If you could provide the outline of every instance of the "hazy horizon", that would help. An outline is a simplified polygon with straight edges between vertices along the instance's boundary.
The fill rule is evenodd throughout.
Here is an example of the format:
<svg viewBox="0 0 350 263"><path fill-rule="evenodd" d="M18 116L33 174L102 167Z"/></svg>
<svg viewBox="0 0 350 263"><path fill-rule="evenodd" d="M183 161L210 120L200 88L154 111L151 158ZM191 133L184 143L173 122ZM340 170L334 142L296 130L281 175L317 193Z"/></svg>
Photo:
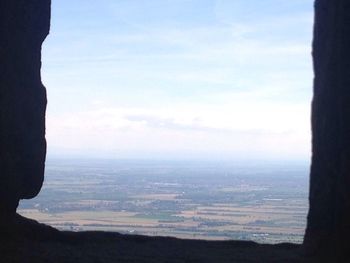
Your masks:
<svg viewBox="0 0 350 263"><path fill-rule="evenodd" d="M312 160L308 158L281 158L247 157L242 158L236 157L237 158L229 157L214 157L210 156L206 157L200 157L162 156L152 156L148 157L142 156L134 156L130 157L126 156L117 158L112 156L97 155L87 154L88 155L70 154L65 155L57 154L49 154L46 159L46 163L51 162L62 161L67 162L71 161L73 162L76 160L85 162L89 161L104 162L113 161L120 162L183 162L194 163L207 162L217 164L219 163L228 164L257 165L265 164L268 165L279 164L283 164L291 165L293 164L310 166Z"/></svg>
<svg viewBox="0 0 350 263"><path fill-rule="evenodd" d="M256 0L224 0L122 1L62 0L52 2L51 32L43 47L42 78L48 92L47 126L48 158L58 157L79 158L148 159L257 160L309 160L311 144L310 125L310 107L312 88L311 44L313 12L312 1L298 0L291 1L275 0L260 1Z"/></svg>
<svg viewBox="0 0 350 263"><path fill-rule="evenodd" d="M21 200L18 212L22 215L62 230L77 231L107 231L128 234L136 234L156 236L173 236L179 238L214 240L250 240L263 243L279 243L283 242L302 243L305 229L308 206L308 195L309 183L308 176L309 166L304 164L287 162L228 162L209 160L205 161L143 160L93 160L66 159L62 160L47 160L45 182L41 191L36 198L29 200Z"/></svg>

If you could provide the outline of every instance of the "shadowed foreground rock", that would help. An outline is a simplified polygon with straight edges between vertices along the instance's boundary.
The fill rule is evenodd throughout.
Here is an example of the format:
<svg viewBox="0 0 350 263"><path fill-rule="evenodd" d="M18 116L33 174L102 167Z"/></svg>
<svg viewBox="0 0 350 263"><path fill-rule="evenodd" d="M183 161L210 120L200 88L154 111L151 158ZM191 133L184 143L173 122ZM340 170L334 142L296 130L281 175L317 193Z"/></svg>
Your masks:
<svg viewBox="0 0 350 263"><path fill-rule="evenodd" d="M272 263L305 262L300 258L299 246L290 244L270 245L261 245L253 242L235 241L213 241L183 240L172 238L122 235L115 233L93 232L83 232L77 233L61 232L59 236L49 238L45 237L45 240L35 239L26 239L22 237L15 239L6 240L5 246L0 245L0 253L2 262L33 262L37 263L46 262L54 263L63 262L139 262L179 262L203 263L207 262L216 263L232 262L237 263L261 262Z"/></svg>
<svg viewBox="0 0 350 263"><path fill-rule="evenodd" d="M312 159L310 189L310 206L307 229L304 244L309 253L317 254L324 258L325 254L334 262L350 262L350 261L343 261L350 247L349 243L350 231L350 0L316 0L315 9L315 18L313 52L315 78L314 83L314 96L312 106Z"/></svg>
<svg viewBox="0 0 350 263"><path fill-rule="evenodd" d="M41 45L49 31L50 15L50 0L0 0L0 105L1 109L0 120L0 211L2 215L6 213L14 214L20 199L32 198L37 195L41 188L44 176L44 167L46 150L45 129L46 91L41 82L40 72L41 64Z"/></svg>

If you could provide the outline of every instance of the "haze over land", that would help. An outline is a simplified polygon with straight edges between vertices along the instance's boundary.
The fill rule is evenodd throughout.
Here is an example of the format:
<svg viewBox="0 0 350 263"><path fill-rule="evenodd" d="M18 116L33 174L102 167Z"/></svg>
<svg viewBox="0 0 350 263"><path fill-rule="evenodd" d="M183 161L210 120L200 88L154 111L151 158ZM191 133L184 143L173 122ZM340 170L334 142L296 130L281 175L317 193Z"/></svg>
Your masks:
<svg viewBox="0 0 350 263"><path fill-rule="evenodd" d="M19 212L24 216L36 219L59 229L78 231L85 230L104 230L132 234L171 236L182 238L225 240L252 240L266 243L289 242L302 242L306 222L308 183L308 164L298 162L258 162L254 163L205 161L156 161L134 160L78 160L57 159L48 161L44 186L38 197L29 201L21 201Z"/></svg>
<svg viewBox="0 0 350 263"><path fill-rule="evenodd" d="M281 0L256 1L252 0L225 0L125 1L61 0L53 1L51 33L43 48L43 81L47 87L49 100L47 118L48 155L53 156L125 158L153 158L184 159L188 158L225 159L308 159L310 154L309 104L311 96L312 74L310 52L312 21L312 1L300 0L287 1Z"/></svg>

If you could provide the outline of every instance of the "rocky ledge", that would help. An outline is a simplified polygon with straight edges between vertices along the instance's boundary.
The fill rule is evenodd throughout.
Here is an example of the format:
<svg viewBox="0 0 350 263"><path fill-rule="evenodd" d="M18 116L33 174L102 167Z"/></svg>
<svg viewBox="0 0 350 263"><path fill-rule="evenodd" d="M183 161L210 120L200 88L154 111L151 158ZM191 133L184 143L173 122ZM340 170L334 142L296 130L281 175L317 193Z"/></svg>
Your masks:
<svg viewBox="0 0 350 263"><path fill-rule="evenodd" d="M300 245L286 243L274 245L260 244L249 241L216 241L188 240L169 237L152 237L133 235L123 235L118 233L104 232L61 232L55 229L17 215L17 216L7 221L8 227L3 227L0 234L0 246L1 262L48 262L52 263L59 262L170 262L266 262L306 262L305 256L302 252ZM14 233L13 229L18 229Z"/></svg>

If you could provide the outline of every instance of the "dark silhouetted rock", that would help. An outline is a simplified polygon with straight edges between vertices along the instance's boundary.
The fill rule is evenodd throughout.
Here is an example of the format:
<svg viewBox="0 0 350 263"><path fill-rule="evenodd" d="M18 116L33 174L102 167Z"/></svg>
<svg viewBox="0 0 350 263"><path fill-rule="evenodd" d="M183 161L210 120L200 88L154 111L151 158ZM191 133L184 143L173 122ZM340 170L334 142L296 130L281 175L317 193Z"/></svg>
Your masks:
<svg viewBox="0 0 350 263"><path fill-rule="evenodd" d="M304 244L306 249L311 253L315 253L321 255L323 251L331 255L334 261L336 256L345 257L345 251L349 248L350 226L350 0L316 0L315 7L315 17L313 51L315 77L314 82L314 95L312 105L312 159L310 189L310 207Z"/></svg>
<svg viewBox="0 0 350 263"><path fill-rule="evenodd" d="M99 232L62 232L60 240L51 237L46 240L37 240L22 238L8 239L2 244L0 236L0 252L2 262L34 262L36 263L47 262L53 263L58 262L112 262L141 262L148 263L159 262L179 263L183 262L214 263L224 263L228 262L241 263L259 263L264 262L273 263L298 263L305 262L300 255L299 249L300 245L286 244L272 245L262 244L246 241L219 241L185 240L167 237L154 237L123 235L117 233Z"/></svg>
<svg viewBox="0 0 350 263"><path fill-rule="evenodd" d="M20 199L32 198L37 195L41 188L44 176L44 167L46 151L45 128L46 91L41 82L40 70L41 66L41 45L49 31L50 21L50 0L0 0L0 105L1 109L0 118L0 216L7 212L14 213Z"/></svg>

